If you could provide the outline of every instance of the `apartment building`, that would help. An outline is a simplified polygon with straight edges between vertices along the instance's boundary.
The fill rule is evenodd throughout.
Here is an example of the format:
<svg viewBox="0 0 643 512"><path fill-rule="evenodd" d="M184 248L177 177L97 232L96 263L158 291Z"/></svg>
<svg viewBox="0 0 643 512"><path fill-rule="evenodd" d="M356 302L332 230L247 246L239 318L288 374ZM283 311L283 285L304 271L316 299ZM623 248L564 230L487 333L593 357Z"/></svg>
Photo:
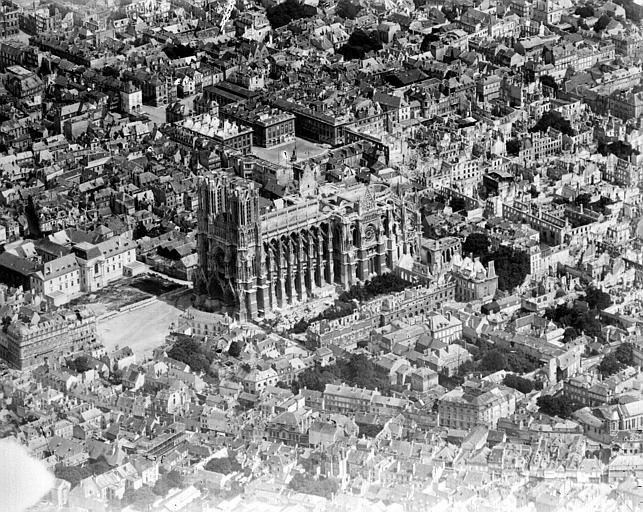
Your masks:
<svg viewBox="0 0 643 512"><path fill-rule="evenodd" d="M495 428L499 419L509 416L515 412L516 406L516 399L518 392L508 387L487 382L467 382L463 386L446 393L440 400L438 409L440 425L447 427L467 430L479 425Z"/></svg>

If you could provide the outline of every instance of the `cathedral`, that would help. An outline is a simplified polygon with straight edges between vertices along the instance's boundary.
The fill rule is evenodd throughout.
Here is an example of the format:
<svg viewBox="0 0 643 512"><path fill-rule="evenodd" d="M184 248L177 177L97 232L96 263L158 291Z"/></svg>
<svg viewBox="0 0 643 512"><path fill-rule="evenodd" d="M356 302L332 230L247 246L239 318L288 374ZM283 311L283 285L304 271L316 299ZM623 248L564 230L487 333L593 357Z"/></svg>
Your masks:
<svg viewBox="0 0 643 512"><path fill-rule="evenodd" d="M319 295L322 289L329 286L347 289L353 284L392 270L403 255L417 256L419 248L421 228L417 206L408 202L404 195L384 184L327 184L320 187L315 198L286 197L271 201L260 195L260 184L225 171L216 171L201 178L199 185L199 203L197 240L199 260L198 286L206 290L209 298L219 301L225 310L242 320L256 320L270 313L273 309L300 302Z"/></svg>

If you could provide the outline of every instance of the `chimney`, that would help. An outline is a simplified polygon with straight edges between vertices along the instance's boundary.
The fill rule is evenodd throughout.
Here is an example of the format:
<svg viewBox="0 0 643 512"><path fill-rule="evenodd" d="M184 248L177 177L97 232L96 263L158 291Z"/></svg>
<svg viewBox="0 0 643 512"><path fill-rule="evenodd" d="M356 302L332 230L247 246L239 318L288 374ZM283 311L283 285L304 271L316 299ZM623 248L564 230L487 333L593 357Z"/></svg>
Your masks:
<svg viewBox="0 0 643 512"><path fill-rule="evenodd" d="M488 266L488 276L489 278L493 278L496 277L494 261L489 261Z"/></svg>

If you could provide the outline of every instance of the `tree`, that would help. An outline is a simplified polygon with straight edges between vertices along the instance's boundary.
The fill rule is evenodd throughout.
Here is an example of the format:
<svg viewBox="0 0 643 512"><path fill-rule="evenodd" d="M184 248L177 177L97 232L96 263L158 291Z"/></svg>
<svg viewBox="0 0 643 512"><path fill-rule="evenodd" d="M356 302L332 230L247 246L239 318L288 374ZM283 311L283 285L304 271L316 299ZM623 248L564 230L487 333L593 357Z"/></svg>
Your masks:
<svg viewBox="0 0 643 512"><path fill-rule="evenodd" d="M438 35L433 33L428 33L430 34L425 35L421 44L420 51L422 53L428 52L431 46L431 43L439 41L440 39Z"/></svg>
<svg viewBox="0 0 643 512"><path fill-rule="evenodd" d="M334 493L336 493L339 488L338 482L333 478L322 478L316 479L301 473L295 473L289 484L290 488L297 492L315 495L330 499Z"/></svg>
<svg viewBox="0 0 643 512"><path fill-rule="evenodd" d="M133 232L133 238L134 240L138 240L143 237L148 236L148 231L144 224L142 222L138 222Z"/></svg>
<svg viewBox="0 0 643 512"><path fill-rule="evenodd" d="M215 458L211 459L205 466L205 470L227 475L234 472L240 471L242 468L241 464L234 457L228 456L227 457Z"/></svg>
<svg viewBox="0 0 643 512"><path fill-rule="evenodd" d="M634 347L631 343L623 343L616 348L614 354L617 360L621 363L625 365L630 366L634 365L634 355L633 351Z"/></svg>
<svg viewBox="0 0 643 512"><path fill-rule="evenodd" d="M93 475L99 475L104 473L112 469L112 468L102 456L97 459L89 462L87 466Z"/></svg>
<svg viewBox="0 0 643 512"><path fill-rule="evenodd" d="M73 370L80 373L85 372L93 368L92 364L91 364L89 359L87 355L82 355L68 363L68 367Z"/></svg>
<svg viewBox="0 0 643 512"><path fill-rule="evenodd" d="M211 364L214 359L214 355L205 352L202 346L197 342L187 337L179 338L168 352L168 356L189 365L194 372L202 372L209 373Z"/></svg>
<svg viewBox="0 0 643 512"><path fill-rule="evenodd" d="M557 111L550 110L544 113L540 119L530 131L532 132L546 132L550 126L568 136L574 136L575 133L571 125L570 121L563 117L562 114Z"/></svg>
<svg viewBox="0 0 643 512"><path fill-rule="evenodd" d="M539 365L537 361L521 353L515 352L510 352L505 355L507 363L505 368L509 371L514 372L519 374L528 373L537 369Z"/></svg>
<svg viewBox="0 0 643 512"><path fill-rule="evenodd" d="M576 7L575 14L581 17L582 18L589 18L593 17L595 12L593 7L589 5L586 5L582 6Z"/></svg>
<svg viewBox="0 0 643 512"><path fill-rule="evenodd" d="M537 404L541 412L550 416L557 416L563 418L569 418L575 410L581 407L581 405L574 402L564 395L560 394L561 395L546 395L542 396L537 399Z"/></svg>
<svg viewBox="0 0 643 512"><path fill-rule="evenodd" d="M587 310L576 304L571 308L565 304L552 308L545 310L545 317L551 320L561 327L565 327L570 326L575 328L577 332L582 332L591 337L602 338L602 326L599 320L596 319L596 310Z"/></svg>
<svg viewBox="0 0 643 512"><path fill-rule="evenodd" d="M544 75L540 77L540 81L543 86L548 87L554 91L555 92L559 91L558 90L558 85L556 81L552 76L548 75Z"/></svg>
<svg viewBox="0 0 643 512"><path fill-rule="evenodd" d="M508 155L513 156L518 156L521 148L521 141L518 139L509 139L506 143L506 150Z"/></svg>
<svg viewBox="0 0 643 512"><path fill-rule="evenodd" d="M473 372L475 368L473 363L471 360L467 360L458 367L458 372L456 373L460 376L464 376Z"/></svg>
<svg viewBox="0 0 643 512"><path fill-rule="evenodd" d="M52 74L51 65L49 59L45 58L43 58L40 65L39 72L41 76L46 76Z"/></svg>
<svg viewBox="0 0 643 512"><path fill-rule="evenodd" d="M601 290L594 287L589 287L586 292L585 299L591 309L596 310L603 310L609 307L613 303L609 294Z"/></svg>
<svg viewBox="0 0 643 512"><path fill-rule="evenodd" d="M5 334L6 333L12 321L11 318L12 317L6 316L2 318L2 330Z"/></svg>
<svg viewBox="0 0 643 512"><path fill-rule="evenodd" d="M350 35L348 42L336 52L344 56L344 60L363 59L368 53L378 51L382 49L382 45L377 36L376 31L370 34L361 29L357 29Z"/></svg>
<svg viewBox="0 0 643 512"><path fill-rule="evenodd" d="M488 264L490 261L494 261L496 273L498 276L498 287L500 290L509 291L522 284L530 270L530 262L529 257L525 252L516 250L512 248L504 246L500 246L497 250L480 259L484 264Z"/></svg>
<svg viewBox="0 0 643 512"><path fill-rule="evenodd" d="M352 301L356 300L364 302L383 294L388 294L402 291L414 284L404 279L393 273L387 273L375 277L367 281L363 284L356 284L350 287L348 291L342 293L339 297L340 304L353 304L349 307L343 306L342 316L352 313L356 307Z"/></svg>
<svg viewBox="0 0 643 512"><path fill-rule="evenodd" d="M473 257L483 258L489 254L490 241L487 235L483 233L470 233L467 237L462 245L462 251L463 255L472 254Z"/></svg>
<svg viewBox="0 0 643 512"><path fill-rule="evenodd" d="M346 376L348 380L355 382L355 384L361 387L370 388L377 387L377 382L375 382L375 375L374 366L370 359L364 354L353 354L350 359L348 365L349 374Z"/></svg>
<svg viewBox="0 0 643 512"><path fill-rule="evenodd" d="M268 9L266 13L269 21L273 29L274 29L287 25L292 21L298 19L311 17L316 15L318 11L314 7L301 3L296 0L287 0L269 9Z"/></svg>
<svg viewBox="0 0 643 512"><path fill-rule="evenodd" d="M493 349L485 353L481 361L479 366L480 370L484 371L495 372L506 368L507 365L507 361L504 355L501 351L497 349Z"/></svg>
<svg viewBox="0 0 643 512"><path fill-rule="evenodd" d="M625 364L621 363L614 353L610 353L605 356L602 360L597 369L601 375L605 378L617 373L624 368Z"/></svg>
<svg viewBox="0 0 643 512"><path fill-rule="evenodd" d="M42 237L42 232L38 213L37 208L31 195L29 195L27 199L27 204L25 208L25 216L27 220L30 234L37 239Z"/></svg>
<svg viewBox="0 0 643 512"><path fill-rule="evenodd" d="M574 327L566 327L564 333L563 339L563 343L566 343L577 338L578 337L578 333Z"/></svg>
<svg viewBox="0 0 643 512"><path fill-rule="evenodd" d="M583 207L587 207L591 201L592 195L588 193L582 193L578 195L574 201L575 205L579 206L583 205Z"/></svg>
<svg viewBox="0 0 643 512"><path fill-rule="evenodd" d="M228 350L228 354L233 357L238 358L241 354L242 348L240 343L236 341L232 341L230 345Z"/></svg>
<svg viewBox="0 0 643 512"><path fill-rule="evenodd" d="M54 470L54 474L57 478L67 480L74 488L82 480L91 476L91 471L87 468L76 466L71 466L57 465Z"/></svg>
<svg viewBox="0 0 643 512"><path fill-rule="evenodd" d="M129 505L137 509L143 510L147 510L149 506L153 504L158 498L151 487L144 485L138 489L128 487L121 501L125 506Z"/></svg>
<svg viewBox="0 0 643 512"><path fill-rule="evenodd" d="M466 202L463 198L458 196L454 196L451 200L449 204L450 207L454 213L456 212L465 211L466 209Z"/></svg>
<svg viewBox="0 0 643 512"><path fill-rule="evenodd" d="M355 19L355 18L362 8L361 5L352 3L350 0L339 0L336 11L337 15L345 19Z"/></svg>
<svg viewBox="0 0 643 512"><path fill-rule="evenodd" d="M507 386L517 390L525 394L529 394L535 387L534 383L530 380L516 375L511 374L507 374L503 380L503 384Z"/></svg>
<svg viewBox="0 0 643 512"><path fill-rule="evenodd" d="M595 32L599 32L603 30L608 26L611 21L611 19L608 15L604 14L598 20L593 27Z"/></svg>
<svg viewBox="0 0 643 512"><path fill-rule="evenodd" d="M377 436L381 431L383 427L382 425L372 424L364 424L360 423L358 426L359 430L359 436L362 437L373 438Z"/></svg>

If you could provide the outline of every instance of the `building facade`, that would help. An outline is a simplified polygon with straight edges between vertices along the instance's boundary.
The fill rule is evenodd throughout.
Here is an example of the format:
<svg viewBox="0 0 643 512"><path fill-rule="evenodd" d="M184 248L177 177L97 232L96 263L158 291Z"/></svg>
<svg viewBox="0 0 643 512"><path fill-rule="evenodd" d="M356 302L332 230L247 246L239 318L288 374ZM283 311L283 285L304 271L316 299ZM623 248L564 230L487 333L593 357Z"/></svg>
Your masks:
<svg viewBox="0 0 643 512"><path fill-rule="evenodd" d="M85 310L75 312L64 310L60 310L55 313L41 316L35 315L28 320L22 319L13 322L0 332L0 356L13 366L19 369L32 368L46 362L48 358L54 358L68 351L74 351L96 340L96 320L93 314Z"/></svg>

